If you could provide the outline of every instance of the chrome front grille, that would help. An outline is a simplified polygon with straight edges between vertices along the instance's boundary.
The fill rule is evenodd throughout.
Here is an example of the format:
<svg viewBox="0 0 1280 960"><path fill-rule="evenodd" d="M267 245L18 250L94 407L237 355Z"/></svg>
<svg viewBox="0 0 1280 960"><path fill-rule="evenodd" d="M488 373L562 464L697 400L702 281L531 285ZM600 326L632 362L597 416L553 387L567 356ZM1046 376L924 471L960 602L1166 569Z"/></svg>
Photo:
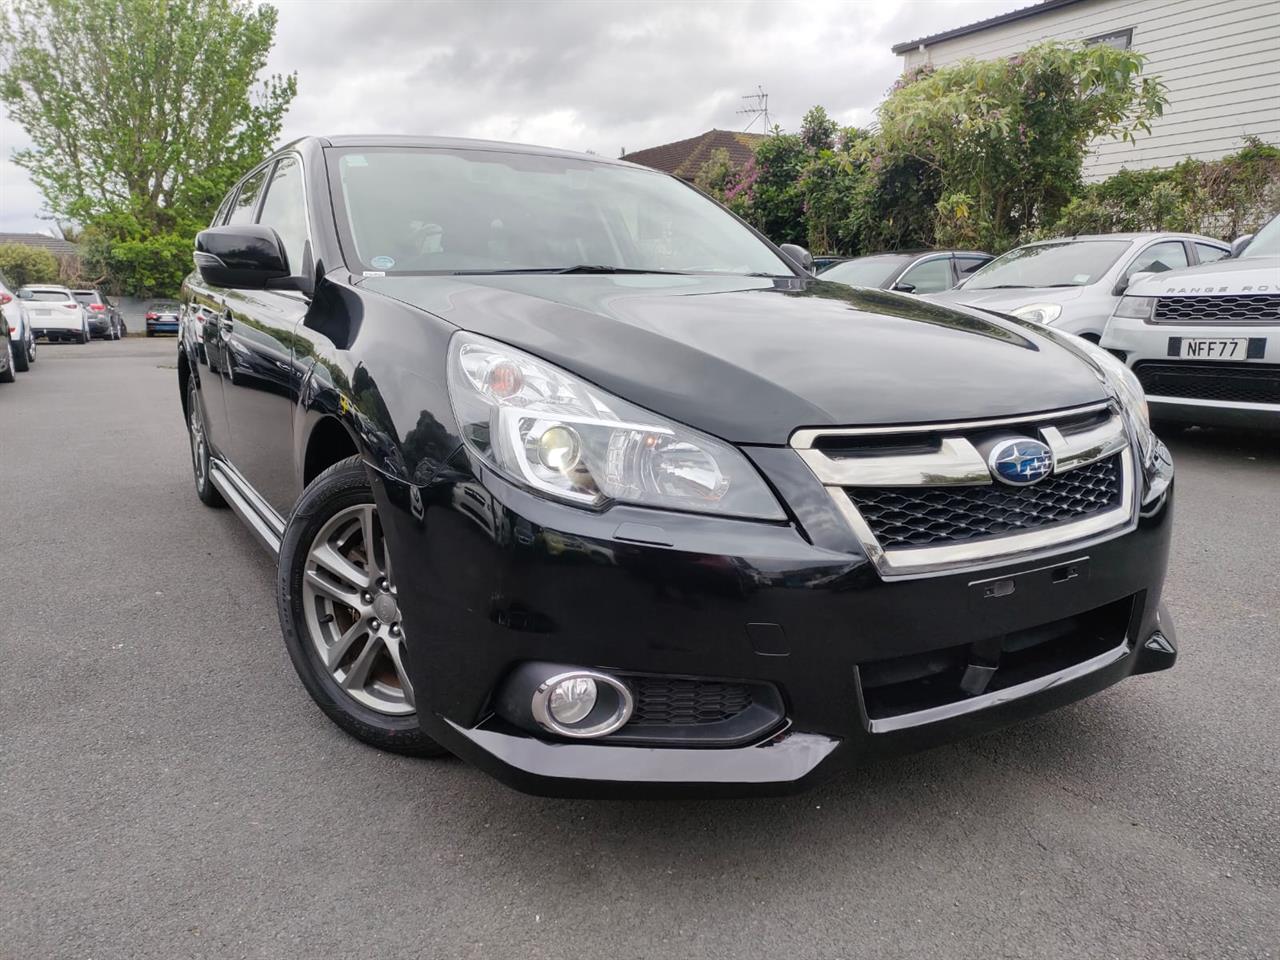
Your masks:
<svg viewBox="0 0 1280 960"><path fill-rule="evenodd" d="M1119 506L1123 491L1120 457L1116 455L1049 477L1036 485L1020 488L997 484L936 487L854 487L845 491L872 531L880 545L886 549L976 540L1072 522Z"/></svg>
<svg viewBox="0 0 1280 960"><path fill-rule="evenodd" d="M1194 296L1166 296L1157 298L1152 322L1156 324L1264 325L1280 325L1280 294L1243 294L1236 295Z"/></svg>
<svg viewBox="0 0 1280 960"><path fill-rule="evenodd" d="M887 577L923 575L989 565L1119 533L1133 525L1135 474L1123 417L1107 403L1046 414L994 420L892 427L797 430L790 442L824 486L882 574ZM1020 436L1038 438L1054 452L1053 473L1034 485L1015 487L994 481L983 452L1001 439Z"/></svg>

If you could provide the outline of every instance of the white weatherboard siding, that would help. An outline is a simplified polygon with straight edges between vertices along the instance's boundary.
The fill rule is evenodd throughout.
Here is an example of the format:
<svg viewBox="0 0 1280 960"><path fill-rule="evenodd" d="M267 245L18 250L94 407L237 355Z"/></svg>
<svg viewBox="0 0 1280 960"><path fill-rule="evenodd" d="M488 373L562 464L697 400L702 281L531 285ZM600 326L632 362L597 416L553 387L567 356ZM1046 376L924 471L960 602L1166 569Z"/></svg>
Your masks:
<svg viewBox="0 0 1280 960"><path fill-rule="evenodd" d="M1136 145L1107 139L1095 141L1085 165L1085 179L1100 180L1123 168L1136 169L1170 166L1188 156L1204 160L1216 159L1240 149L1247 134L1280 146L1280 0L1088 0L904 53L907 71L928 62L938 68L964 59L986 59L1013 55L1042 40L1080 40L1132 29L1131 48L1148 56L1146 74L1159 77L1167 86L1169 102L1163 117L1153 122L1151 135L1138 135Z"/></svg>

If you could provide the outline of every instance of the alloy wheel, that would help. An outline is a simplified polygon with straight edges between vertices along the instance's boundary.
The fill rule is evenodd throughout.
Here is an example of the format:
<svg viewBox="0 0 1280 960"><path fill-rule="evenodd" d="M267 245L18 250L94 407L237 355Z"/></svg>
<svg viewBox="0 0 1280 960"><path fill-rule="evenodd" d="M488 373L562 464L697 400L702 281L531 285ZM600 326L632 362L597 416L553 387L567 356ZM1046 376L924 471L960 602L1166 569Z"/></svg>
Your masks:
<svg viewBox="0 0 1280 960"><path fill-rule="evenodd" d="M193 388L189 393L189 431L194 473L198 490L204 490L208 480L208 460L205 433L202 413L197 392Z"/></svg>
<svg viewBox="0 0 1280 960"><path fill-rule="evenodd" d="M322 526L309 546L303 574L303 603L308 634L321 663L340 688L357 703L382 714L401 716L416 712L412 687L406 668L404 636L389 554L374 504L357 504L339 511Z"/></svg>

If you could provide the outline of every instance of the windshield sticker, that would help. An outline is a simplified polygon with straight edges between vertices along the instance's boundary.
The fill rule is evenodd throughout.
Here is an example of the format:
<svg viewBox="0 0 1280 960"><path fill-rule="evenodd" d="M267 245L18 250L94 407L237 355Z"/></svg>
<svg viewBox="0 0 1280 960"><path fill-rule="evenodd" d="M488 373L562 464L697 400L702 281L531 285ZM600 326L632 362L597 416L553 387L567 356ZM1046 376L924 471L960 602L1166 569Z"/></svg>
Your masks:
<svg viewBox="0 0 1280 960"><path fill-rule="evenodd" d="M387 270L393 268L395 264L395 259L389 256L382 255L371 258L370 264L380 270Z"/></svg>
<svg viewBox="0 0 1280 960"><path fill-rule="evenodd" d="M1090 274L1076 274L1073 278L1073 283L1077 285L1083 285L1089 283L1090 279Z"/></svg>

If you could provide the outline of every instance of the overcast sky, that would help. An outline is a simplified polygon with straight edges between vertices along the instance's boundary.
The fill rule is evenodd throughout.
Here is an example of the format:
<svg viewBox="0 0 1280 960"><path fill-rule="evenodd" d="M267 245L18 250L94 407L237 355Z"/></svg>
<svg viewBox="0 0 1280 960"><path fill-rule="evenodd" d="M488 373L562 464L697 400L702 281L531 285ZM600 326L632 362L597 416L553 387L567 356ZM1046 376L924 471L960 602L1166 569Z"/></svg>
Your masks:
<svg viewBox="0 0 1280 960"><path fill-rule="evenodd" d="M419 133L491 138L594 151L609 156L692 136L711 128L743 129L750 118L737 114L758 84L768 92L771 120L793 131L810 105L821 104L843 124L866 124L902 67L890 46L1030 4L1031 0L809 0L802 2L628 2L620 0L430 3L407 0L279 0L280 20L270 71L297 71L299 91L285 122L283 141L305 134L364 133ZM28 138L6 115L0 118L0 231L46 231L40 195L9 158Z"/></svg>

